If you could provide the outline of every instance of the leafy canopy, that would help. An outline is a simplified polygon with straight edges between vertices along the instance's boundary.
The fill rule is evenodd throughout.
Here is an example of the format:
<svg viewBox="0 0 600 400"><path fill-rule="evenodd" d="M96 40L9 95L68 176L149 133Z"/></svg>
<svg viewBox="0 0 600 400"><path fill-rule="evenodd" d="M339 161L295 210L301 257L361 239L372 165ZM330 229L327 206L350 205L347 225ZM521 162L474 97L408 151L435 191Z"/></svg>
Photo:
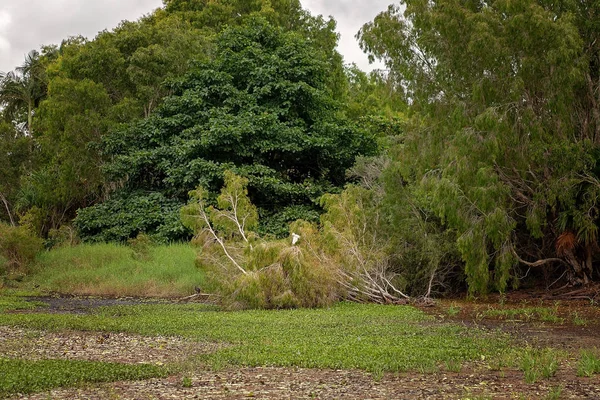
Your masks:
<svg viewBox="0 0 600 400"><path fill-rule="evenodd" d="M392 6L363 27L359 35L362 47L374 58L382 59L404 89L412 107L413 117L401 144L394 150L399 163L397 183L414 186L413 192L421 207L435 214L447 228L457 233L457 245L464 262L468 285L472 293L485 291L491 286L503 291L511 279L519 275L519 263L528 267L552 263L568 270L572 283L585 282L592 274L592 245L597 239L598 176L594 172L600 140L598 104L591 94L598 91L599 30L596 22L598 6L595 2L552 2L533 0L462 1L457 0L406 0L399 6ZM553 245L566 229L577 233L576 247L562 258Z"/></svg>
<svg viewBox="0 0 600 400"><path fill-rule="evenodd" d="M139 190L159 192L170 198L185 200L188 191L200 184L214 194L222 185L224 171L229 169L249 180L248 191L253 202L268 215L294 207L313 206L322 194L344 184L346 168L352 165L357 155L372 152L376 146L368 136L342 117L328 82L327 55L298 33L284 31L261 18L249 18L245 25L227 29L218 37L214 60L197 63L187 75L171 84L172 95L165 99L163 105L147 119L136 122L104 138L104 152L112 160L105 169L114 181L125 181L124 190Z"/></svg>

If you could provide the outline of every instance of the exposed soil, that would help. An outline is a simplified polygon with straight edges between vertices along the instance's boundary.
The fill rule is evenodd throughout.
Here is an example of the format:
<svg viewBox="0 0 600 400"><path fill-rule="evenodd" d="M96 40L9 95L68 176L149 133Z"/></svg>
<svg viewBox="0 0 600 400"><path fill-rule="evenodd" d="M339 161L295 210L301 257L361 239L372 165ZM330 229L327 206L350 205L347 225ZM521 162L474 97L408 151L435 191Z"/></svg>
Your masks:
<svg viewBox="0 0 600 400"><path fill-rule="evenodd" d="M444 371L426 374L415 373L385 374L379 379L361 371L300 369L296 368L229 368L224 370L196 369L192 372L163 379L93 385L82 388L64 389L16 398L45 399L261 399L450 399L486 398L501 399L542 399L560 387L561 399L600 399L600 376L585 378L576 376L576 358L582 348L600 348L600 307L584 301L565 301L560 303L524 298L506 298L501 301L491 298L487 303L456 300L443 301L424 310L443 320L505 331L522 344L538 347L550 347L564 350L568 355L554 378L530 384L525 384L522 372L513 369L491 370L486 362L474 362L464 366L459 373ZM146 362L160 364L182 361L190 355L216 351L218 344L191 342L183 338L161 337L152 338L114 333L65 332L55 333L0 327L0 354L10 357L35 359L50 358L83 359L131 363ZM49 304L44 312L87 312L95 307L118 304L140 304L136 299L57 299L47 300L36 298ZM552 307L562 323L552 323L526 318L507 319L482 317L486 310L498 308L541 307ZM575 312L579 320L580 325L573 323Z"/></svg>
<svg viewBox="0 0 600 400"><path fill-rule="evenodd" d="M36 312L42 311L48 313L67 313L84 314L101 307L112 306L122 306L146 304L164 304L172 301L161 299L120 298L81 297L50 296L40 296L36 297L31 297L27 298L28 301L38 303L44 303L46 307L40 307L32 311ZM33 312L31 311L18 311L21 312Z"/></svg>
<svg viewBox="0 0 600 400"><path fill-rule="evenodd" d="M191 380L184 383L184 376L179 375L164 379L154 379L136 382L120 382L81 389L64 389L26 397L32 399L192 399L245 399L249 398L266 399L456 399L479 398L508 399L543 399L553 388L562 387L560 399L600 399L600 378L579 378L558 372L561 378L529 385L524 383L520 372L510 372L413 374L386 374L378 381L368 374L358 371L297 369L291 368L231 368L223 371L198 371L185 377Z"/></svg>
<svg viewBox="0 0 600 400"><path fill-rule="evenodd" d="M511 334L514 339L521 344L537 347L551 347L576 352L581 349L600 348L600 303L593 303L587 300L544 300L534 292L529 293L517 292L500 299L496 296L491 296L486 301L446 300L437 302L435 307L422 310L439 318L471 326L476 326L501 330ZM538 315L519 315L513 318L489 315L490 311L500 310L523 309L544 308L550 310L552 317L560 321L549 321Z"/></svg>
<svg viewBox="0 0 600 400"><path fill-rule="evenodd" d="M131 364L146 363L161 365L168 363L181 362L194 355L213 352L222 346L216 343L204 342L194 342L176 337L146 337L121 333L75 332L48 332L0 326L0 355L9 358L18 358L31 360L52 359L64 359L115 362Z"/></svg>

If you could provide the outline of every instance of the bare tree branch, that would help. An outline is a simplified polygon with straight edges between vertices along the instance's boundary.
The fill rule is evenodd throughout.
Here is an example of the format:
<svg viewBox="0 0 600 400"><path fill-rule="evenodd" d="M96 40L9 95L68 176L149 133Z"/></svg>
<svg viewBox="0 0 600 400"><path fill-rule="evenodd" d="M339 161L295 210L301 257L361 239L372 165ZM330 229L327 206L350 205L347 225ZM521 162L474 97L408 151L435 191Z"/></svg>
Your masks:
<svg viewBox="0 0 600 400"><path fill-rule="evenodd" d="M0 195L0 201L1 199L6 209L10 222L12 226L15 226L15 223L12 214L10 210L10 207L8 202L4 195L1 192Z"/></svg>

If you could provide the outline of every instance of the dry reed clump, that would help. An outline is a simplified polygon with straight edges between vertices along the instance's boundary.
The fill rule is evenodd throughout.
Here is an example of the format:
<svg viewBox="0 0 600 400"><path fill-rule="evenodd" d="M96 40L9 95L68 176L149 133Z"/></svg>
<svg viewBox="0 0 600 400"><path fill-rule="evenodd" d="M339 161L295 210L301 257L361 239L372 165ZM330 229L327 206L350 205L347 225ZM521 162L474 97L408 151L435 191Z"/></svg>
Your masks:
<svg viewBox="0 0 600 400"><path fill-rule="evenodd" d="M218 247L213 245L203 246L198 258L198 264L209 269L210 286L222 295L224 304L233 309L245 308L278 309L302 307L320 307L329 305L339 299L338 287L335 280L335 274L310 256L306 256L307 251L298 246L291 246L285 240L257 243L243 252L243 260L239 262L248 272L240 273L233 268L218 254ZM236 254L235 249L229 253Z"/></svg>
<svg viewBox="0 0 600 400"><path fill-rule="evenodd" d="M200 187L190 193L191 202L182 209L182 222L197 233L193 243L200 247L197 265L208 272L209 285L207 289L216 291L222 296L223 302L233 308L270 308L315 307L329 305L339 298L335 272L320 260L317 253L299 243L295 245L284 240L265 241L260 239L254 230L258 227L258 212L248 199L246 188L249 181L230 172L225 172L225 184L217 201L217 208L208 204L208 193ZM317 229L312 227L306 231L312 230L309 235L314 235Z"/></svg>

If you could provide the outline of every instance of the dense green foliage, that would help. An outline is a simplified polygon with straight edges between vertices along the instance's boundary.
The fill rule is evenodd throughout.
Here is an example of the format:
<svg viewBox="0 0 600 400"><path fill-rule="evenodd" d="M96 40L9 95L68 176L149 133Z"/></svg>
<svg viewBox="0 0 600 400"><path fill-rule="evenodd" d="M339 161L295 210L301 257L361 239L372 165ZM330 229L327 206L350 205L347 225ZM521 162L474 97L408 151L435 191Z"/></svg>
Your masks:
<svg viewBox="0 0 600 400"><path fill-rule="evenodd" d="M170 198L184 200L188 192L199 184L213 192L220 188L225 170L230 169L248 178L251 198L265 216L283 212L295 219L301 216L302 206L313 206L322 194L341 186L345 180L345 169L351 166L356 156L374 150L373 141L337 113L337 107L328 85L327 54L309 43L299 34L271 26L264 19L254 18L241 27L228 29L217 40L214 58L207 62L194 64L191 72L170 85L172 93L154 115L104 137L105 153L112 158L106 168L112 180L121 180L125 182L123 191L138 190L161 193ZM88 223L78 218L77 222L85 236ZM288 229L284 226L276 234L285 233Z"/></svg>
<svg viewBox="0 0 600 400"><path fill-rule="evenodd" d="M292 300L273 303L271 293L289 290L289 271L300 271L299 265L320 266L324 272L317 281L331 285L325 298L340 297L339 283L358 301L382 291L381 302L468 289L473 294L519 286L525 277L548 287L562 281L572 285L586 284L598 278L598 228L600 189L600 33L597 2L526 0L405 0L386 9L356 35L369 57L385 61L388 70L366 74L354 66L344 66L337 47L335 20L312 16L295 0L164 0L164 7L145 17L101 33L93 40L75 37L30 53L19 68L0 77L0 221L23 226L54 245L73 225L84 242L125 241L142 233L159 242L188 239L207 228L182 224L179 211L192 190L225 246L259 249L251 240L259 240L269 256L254 263L252 251L230 251L244 271L251 264L254 278L278 270L269 279L245 284L263 294L260 306L330 304ZM219 196L228 171L243 179L248 201L256 208L247 229L253 239L230 236L231 226L219 226L215 212L231 211ZM277 240L289 234L289 223L298 220L294 229L305 229L319 246L295 248L304 258L292 267L281 260L288 246ZM204 267L219 258L207 248L200 255ZM240 293L236 282L229 292Z"/></svg>
<svg viewBox="0 0 600 400"><path fill-rule="evenodd" d="M550 2L530 0L480 2L407 0L404 7L392 6L363 28L359 34L362 47L372 56L385 61L393 78L405 89L413 114L399 146L395 146L396 176L385 189L390 193L397 189L409 190L418 208L438 218L444 228L456 233L456 245L465 264L467 282L471 292L485 292L491 286L503 291L511 281L517 285L522 266L529 267L550 266L549 271L566 271L570 283L585 283L596 274L593 257L596 252L599 184L597 172L599 111L594 93L598 92L598 45L597 4L593 2Z"/></svg>
<svg viewBox="0 0 600 400"><path fill-rule="evenodd" d="M145 233L151 236L155 241L160 242L189 238L190 232L184 228L179 219L180 202L176 200L167 198L159 192L149 192L136 191L121 193L98 205L79 210L77 218L74 222L80 235L88 241L93 242L122 241L135 237L140 233Z"/></svg>
<svg viewBox="0 0 600 400"><path fill-rule="evenodd" d="M249 15L259 15L286 30L294 30L305 39L312 38L326 55L324 61L329 72L327 86L332 93L341 93L345 83L340 55L334 50L337 40L334 21L311 16L301 8L298 1L277 1L235 2L227 1L167 2L165 7L135 22L124 22L114 30L101 32L93 41L73 36L57 46L45 46L40 53L33 51L16 71L1 76L0 101L3 117L18 128L16 132L5 134L3 128L0 146L2 157L17 158L5 150L5 141L12 142L17 135L27 134L30 144L24 160L34 158L36 162L23 164L21 156L8 164L14 173L18 167L17 181L0 182L0 194L4 197L1 217L7 220L25 215L28 223L44 237L51 230L70 223L79 209L106 200L108 194L121 186L121 182L108 179L102 172L102 166L109 156L100 151L99 143L106 134L138 119L149 117L173 90L165 81L181 79L189 69L191 60L202 62L212 57L217 35L228 25L243 25Z"/></svg>

